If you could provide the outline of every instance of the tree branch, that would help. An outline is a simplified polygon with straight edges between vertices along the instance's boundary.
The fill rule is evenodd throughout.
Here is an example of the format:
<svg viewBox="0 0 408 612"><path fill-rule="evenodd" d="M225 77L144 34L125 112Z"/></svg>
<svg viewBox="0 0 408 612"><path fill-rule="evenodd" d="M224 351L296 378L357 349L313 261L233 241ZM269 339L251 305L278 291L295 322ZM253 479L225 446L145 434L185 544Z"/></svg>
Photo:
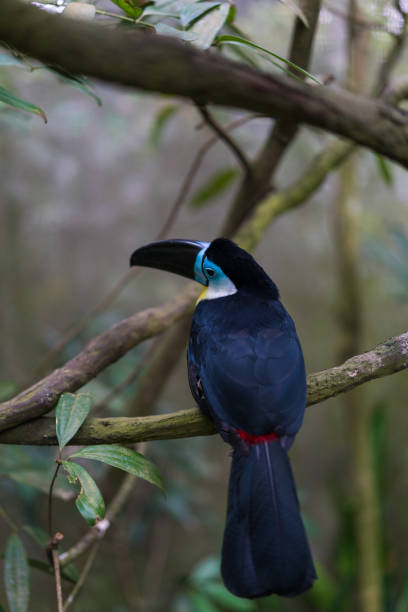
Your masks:
<svg viewBox="0 0 408 612"><path fill-rule="evenodd" d="M393 82L385 89L382 95L382 99L388 104L396 105L408 98L408 77L404 76Z"/></svg>
<svg viewBox="0 0 408 612"><path fill-rule="evenodd" d="M67 612L66 611L72 604L77 596L79 592L82 588L95 560L100 546L100 542L95 542L92 547L88 557L82 570L78 580L71 592L68 596L66 600L63 608L63 612Z"/></svg>
<svg viewBox="0 0 408 612"><path fill-rule="evenodd" d="M193 308L193 300L198 294L198 288L191 286L180 297L181 312L176 315L172 310L178 303L177 299L166 305L137 314L94 339L79 355L44 379L9 401L0 404L0 431L46 413L55 405L61 393L65 391L75 391L124 354L139 342L166 329L171 323ZM340 141L336 141L316 157L306 172L290 187L265 199L257 208L253 215L235 236L235 240L245 249L250 250L255 246L267 226L280 214L302 203L316 191L331 170L335 169L349 154L354 146ZM153 327L144 336L142 320L149 318L149 313L153 314ZM161 317L166 311L171 315L156 328L154 321L155 316ZM136 330L141 325L135 339L130 332L135 324ZM115 339L116 330L120 330L119 337ZM130 323L129 331L126 327Z"/></svg>
<svg viewBox="0 0 408 612"><path fill-rule="evenodd" d="M189 285L183 293L165 305L140 312L117 324L109 330L94 338L78 355L48 376L10 400L0 404L0 431L40 416L51 410L63 392L74 392L140 342L159 333L193 309L195 299L200 291L198 285ZM253 216L235 236L235 240L245 249L251 250L259 240L264 230L275 217L305 201L321 184L329 172L339 164L349 152L353 145L338 142L318 156L307 170L294 185L284 191L271 196L258 206Z"/></svg>
<svg viewBox="0 0 408 612"><path fill-rule="evenodd" d="M117 443L132 443L142 441L180 438L214 434L215 430L214 424L197 409L191 409L163 415L127 418L123 417L113 418L88 419L70 443L74 445ZM368 352L354 356L338 366L309 375L307 379L308 388L307 405L313 405L350 390L371 380L387 376L408 368L408 331L398 336L393 337L378 345ZM55 419L50 417L42 417L0 433L0 444L46 445L58 445L55 430Z"/></svg>
<svg viewBox="0 0 408 612"><path fill-rule="evenodd" d="M407 15L399 8L399 4L397 1L396 6L399 11L403 21L403 24L400 32L394 35L392 43L380 67L374 90L374 95L381 95L387 87L390 76L401 57L405 47L407 26ZM386 97L382 97L382 101L389 102Z"/></svg>
<svg viewBox="0 0 408 612"><path fill-rule="evenodd" d="M223 226L222 235L231 235L242 222L259 203L271 189L274 181L274 175L285 152L295 137L299 127L294 117L287 120L277 120L271 128L260 152L252 165L252 175L246 175L242 181ZM289 56L290 61L308 71L320 7L320 0L302 0L301 7L308 22L307 28L300 18L295 19L290 47Z"/></svg>
<svg viewBox="0 0 408 612"><path fill-rule="evenodd" d="M344 91L308 85L278 74L266 73L230 60L214 53L200 51L179 41L162 36L149 35L133 30L126 34L117 30L108 30L102 26L61 18L44 12L16 0L2 0L0 14L0 40L22 52L53 66L62 68L72 73L79 73L109 81L153 91L191 98L202 104L211 103L259 112L272 116L306 123L346 137L361 145L366 146L408 167L408 113L378 101Z"/></svg>
<svg viewBox="0 0 408 612"><path fill-rule="evenodd" d="M268 196L257 208L253 215L237 233L235 239L241 247L247 250L252 250L267 226L279 215L305 202L318 188L326 178L329 172L335 169L350 153L354 146L348 142L335 141L314 159L308 168L294 184L286 189Z"/></svg>
<svg viewBox="0 0 408 612"><path fill-rule="evenodd" d="M75 357L45 378L7 402L0 404L0 431L46 413L53 407L62 393L66 391L75 391L97 375L101 371L124 355L128 351L142 341L161 332L188 312L193 309L194 299L199 293L199 286L190 283L183 292L171 301L161 306L144 310L116 324L110 329L96 337Z"/></svg>
<svg viewBox="0 0 408 612"><path fill-rule="evenodd" d="M243 171L250 177L252 174L252 168L246 156L226 130L219 125L214 119L206 107L199 104L196 104L197 108L203 119L214 132L220 140L224 142L234 155L242 167Z"/></svg>

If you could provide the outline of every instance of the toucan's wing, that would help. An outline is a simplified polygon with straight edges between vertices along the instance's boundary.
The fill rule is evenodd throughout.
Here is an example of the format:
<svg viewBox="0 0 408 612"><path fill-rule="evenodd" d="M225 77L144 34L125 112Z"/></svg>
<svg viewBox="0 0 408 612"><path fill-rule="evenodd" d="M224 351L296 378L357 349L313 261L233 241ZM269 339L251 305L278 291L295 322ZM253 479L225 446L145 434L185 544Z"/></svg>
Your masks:
<svg viewBox="0 0 408 612"><path fill-rule="evenodd" d="M291 317L286 313L284 318L278 321L272 317L269 325L266 317L262 316L260 325L255 325L235 331L226 325L215 334L211 334L211 328L197 322L193 323L189 349L189 369L194 372L199 384L201 403L206 402L217 419L254 435L264 435L273 431L280 435L295 435L300 426L304 415L306 391L304 359Z"/></svg>

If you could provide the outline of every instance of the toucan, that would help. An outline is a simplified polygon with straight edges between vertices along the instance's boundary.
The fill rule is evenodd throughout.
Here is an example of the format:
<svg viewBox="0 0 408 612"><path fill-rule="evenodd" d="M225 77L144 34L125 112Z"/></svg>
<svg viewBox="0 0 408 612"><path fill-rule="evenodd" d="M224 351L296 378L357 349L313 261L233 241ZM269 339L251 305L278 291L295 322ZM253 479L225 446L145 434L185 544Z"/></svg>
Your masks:
<svg viewBox="0 0 408 612"><path fill-rule="evenodd" d="M193 317L187 355L189 383L193 397L204 414L212 419L220 435L233 449L228 495L226 523L222 549L221 572L226 587L237 596L250 599L274 594L290 597L298 595L310 588L317 577L301 516L288 451L302 423L306 401L306 381L304 359L293 320L281 303L277 286L250 254L228 239L218 238L209 243L194 240L176 239L154 242L135 250L130 259L130 265L153 267L178 274L201 283L205 288L197 302Z"/></svg>

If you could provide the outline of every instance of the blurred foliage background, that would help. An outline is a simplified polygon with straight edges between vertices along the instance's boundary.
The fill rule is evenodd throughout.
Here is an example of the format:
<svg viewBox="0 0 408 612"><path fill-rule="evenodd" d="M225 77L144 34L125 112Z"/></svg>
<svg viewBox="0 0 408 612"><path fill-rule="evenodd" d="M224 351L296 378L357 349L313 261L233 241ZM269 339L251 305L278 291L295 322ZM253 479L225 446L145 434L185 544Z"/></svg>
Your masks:
<svg viewBox="0 0 408 612"><path fill-rule="evenodd" d="M3 400L51 369L75 355L90 338L132 313L176 295L184 280L156 271L145 271L130 282L114 302L85 326L44 369L40 362L73 324L84 319L127 271L129 255L135 248L157 237L195 154L212 135L190 103L98 83L92 87L102 104L47 69L29 70L23 66L0 66L0 84L46 111L48 122L3 104L0 108L1 191L0 200L0 327L2 331L0 391ZM127 503L100 546L94 565L74 610L209 612L220 610L335 611L361 609L356 595L358 553L355 515L358 503L353 486L353 421L342 397L308 408L303 428L291 453L305 519L320 578L311 592L292 601L271 597L258 602L236 601L221 587L218 566L224 520L229 463L228 448L216 437L150 442L145 453L155 461L166 481L167 497L143 481L137 481ZM331 176L306 204L278 218L265 233L255 255L280 288L283 302L295 320L310 373L339 363L345 334L339 314L346 293L339 270L337 222L342 186L351 184L343 170ZM361 312L360 351L406 329L408 292L407 172L364 149L353 157L352 213L358 238L357 270ZM373 452L370 468L375 478L381 600L379 609L400 612L408 609L408 459L407 374L403 373L366 384L363 401L368 407L368 433ZM221 141L206 156L191 190L172 227L171 236L210 240L218 235L233 192L237 189L236 160ZM47 494L56 449L4 447L0 447L0 503L18 525L46 526ZM334 86L346 86L349 66L347 2L326 3L321 10L310 71L315 75L334 75ZM234 23L257 43L286 58L294 15L287 3L240 0ZM366 23L367 81L373 79L401 26L401 14L390 1L360 2ZM330 139L321 131L303 127L274 179L276 188L291 184ZM152 340L136 348L85 387L100 403L138 367L142 371ZM183 355L175 369L169 358L171 376L149 412L168 412L192 406ZM86 531L72 501L56 500L54 521L69 547ZM55 610L53 578L32 569L30 611ZM97 415L135 415L139 380L131 376L132 381L98 411ZM270 126L262 117L240 127L233 135L248 157L255 155ZM90 466L108 503L124 475L104 466ZM29 556L44 559L42 551L28 533L21 534ZM212 112L222 125L243 115L218 109ZM10 528L0 519L0 550L4 550ZM394 75L406 73L408 55L403 50Z"/></svg>

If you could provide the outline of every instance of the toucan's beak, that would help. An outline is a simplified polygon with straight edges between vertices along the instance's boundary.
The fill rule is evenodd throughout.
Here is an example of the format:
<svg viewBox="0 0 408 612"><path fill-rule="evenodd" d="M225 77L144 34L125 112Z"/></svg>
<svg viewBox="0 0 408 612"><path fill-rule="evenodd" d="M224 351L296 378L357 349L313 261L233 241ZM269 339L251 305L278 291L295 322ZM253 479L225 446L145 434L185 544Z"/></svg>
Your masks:
<svg viewBox="0 0 408 612"><path fill-rule="evenodd" d="M155 268L175 273L197 281L206 284L206 280L201 269L201 264L202 256L210 243L200 241L177 239L154 242L146 245L134 251L130 259L130 265L133 266L137 265Z"/></svg>

